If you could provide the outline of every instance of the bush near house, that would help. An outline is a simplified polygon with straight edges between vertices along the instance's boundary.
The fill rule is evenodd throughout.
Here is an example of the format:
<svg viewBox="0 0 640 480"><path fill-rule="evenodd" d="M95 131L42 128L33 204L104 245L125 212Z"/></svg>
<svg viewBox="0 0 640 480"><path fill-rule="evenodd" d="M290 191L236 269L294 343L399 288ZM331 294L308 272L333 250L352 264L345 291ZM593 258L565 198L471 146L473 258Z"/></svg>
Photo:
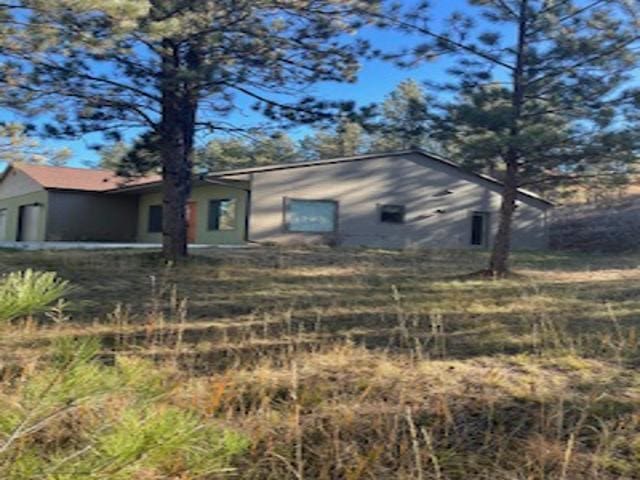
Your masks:
<svg viewBox="0 0 640 480"><path fill-rule="evenodd" d="M2 478L81 478L89 470L98 474L85 478L223 478L231 467L236 478L253 479L517 479L633 479L640 470L640 386L638 338L640 255L592 255L572 253L522 253L515 255L515 275L508 280L481 281L465 275L485 264L484 252L404 251L265 248L253 251L205 251L178 268L164 268L155 253L0 253L0 267L9 270L27 264L38 270L53 270L76 287L70 294L69 321L3 325L0 352L4 382L0 385L2 442L6 445L18 425L38 425L33 406L37 399L50 408L74 397L75 414L60 413L6 448ZM61 371L69 372L48 395L40 394Z"/></svg>

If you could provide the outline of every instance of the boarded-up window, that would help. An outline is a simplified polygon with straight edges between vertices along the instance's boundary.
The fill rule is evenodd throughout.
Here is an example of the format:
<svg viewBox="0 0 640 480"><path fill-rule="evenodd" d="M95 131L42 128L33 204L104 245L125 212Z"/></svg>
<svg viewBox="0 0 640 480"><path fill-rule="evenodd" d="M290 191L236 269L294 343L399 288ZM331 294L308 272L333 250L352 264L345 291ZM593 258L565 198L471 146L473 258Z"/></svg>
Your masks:
<svg viewBox="0 0 640 480"><path fill-rule="evenodd" d="M162 233L162 225L163 209L162 205L153 205L149 207L148 222L148 233Z"/></svg>
<svg viewBox="0 0 640 480"><path fill-rule="evenodd" d="M337 202L330 200L312 200L286 199L285 204L285 227L289 232L324 233L335 232L337 228Z"/></svg>
<svg viewBox="0 0 640 480"><path fill-rule="evenodd" d="M486 246L488 242L489 214L488 212L473 212L471 218L471 245Z"/></svg>
<svg viewBox="0 0 640 480"><path fill-rule="evenodd" d="M235 230L236 228L237 201L234 199L216 199L209 202L208 221L208 230L213 231L226 231Z"/></svg>
<svg viewBox="0 0 640 480"><path fill-rule="evenodd" d="M7 232L7 209L0 209L0 241L2 241L7 240L6 236Z"/></svg>
<svg viewBox="0 0 640 480"><path fill-rule="evenodd" d="M395 223L397 224L404 223L405 219L405 212L406 210L404 205L382 205L380 208L380 221L386 223Z"/></svg>

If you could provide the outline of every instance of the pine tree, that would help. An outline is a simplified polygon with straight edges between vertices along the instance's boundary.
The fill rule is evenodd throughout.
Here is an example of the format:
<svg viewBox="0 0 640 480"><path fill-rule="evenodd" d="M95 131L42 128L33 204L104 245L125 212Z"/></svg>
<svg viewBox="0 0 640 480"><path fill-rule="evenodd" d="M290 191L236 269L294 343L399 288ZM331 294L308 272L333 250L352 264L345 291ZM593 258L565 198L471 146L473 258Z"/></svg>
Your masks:
<svg viewBox="0 0 640 480"><path fill-rule="evenodd" d="M306 122L333 116L350 106L341 102L329 103L297 94L304 87L320 81L344 82L355 80L359 58L368 45L351 35L366 22L368 14L377 7L377 1L347 0L208 0L198 1L172 0L17 0L9 4L0 4L0 33L3 37L0 73L0 98L3 106L24 109L27 103L33 112L54 112L47 133L54 135L77 136L92 132L103 132L116 141L124 130L145 132L140 143L144 150L153 152L161 159L163 179L163 249L166 260L174 260L187 255L185 205L190 194L196 131L219 132L237 129L222 118L240 105L239 97L252 100L255 108L271 119L292 122Z"/></svg>
<svg viewBox="0 0 640 480"><path fill-rule="evenodd" d="M550 158L556 166L562 163L564 172L608 152L611 138L626 133L616 131L620 126L618 105L630 69L638 63L633 48L640 38L636 15L632 15L630 2L611 0L594 2L534 0L469 0L469 10L452 14L447 29L440 31L430 28L428 13L423 4L403 17L396 10L381 20L424 38L424 42L405 52L411 65L443 55L450 55L456 60L448 71L454 80L443 86L457 96L457 102L447 111L447 133L460 142L458 149L474 152L475 160L500 170L504 185L498 226L488 271L493 276L504 276L508 270L512 225L518 188L542 180L538 176L548 171ZM484 24L477 22L482 17Z"/></svg>
<svg viewBox="0 0 640 480"><path fill-rule="evenodd" d="M17 123L0 124L0 162L12 163L19 162L60 166L65 164L71 155L71 151L67 148L55 149L43 147L38 140L29 135L28 129L24 125Z"/></svg>
<svg viewBox="0 0 640 480"><path fill-rule="evenodd" d="M249 138L229 137L215 139L210 142L202 149L198 151L196 168L204 171L213 170L222 170L292 162L298 159L299 153L294 141L285 132L277 132L271 135L258 134Z"/></svg>
<svg viewBox="0 0 640 480"><path fill-rule="evenodd" d="M335 128L331 129L327 128L317 130L312 133L301 140L301 152L307 160L311 160L324 159L356 155L367 151L368 147L368 137L365 130L359 123L346 119L341 119Z"/></svg>
<svg viewBox="0 0 640 480"><path fill-rule="evenodd" d="M407 150L413 148L425 148L431 143L429 139L431 117L428 106L428 99L423 88L414 80L406 80L399 84L386 98L382 104L380 115L373 141L372 150L377 152Z"/></svg>
<svg viewBox="0 0 640 480"><path fill-rule="evenodd" d="M99 147L99 153L100 159L97 167L109 170L117 171L126 160L126 156L130 154L132 146L123 141L119 141Z"/></svg>

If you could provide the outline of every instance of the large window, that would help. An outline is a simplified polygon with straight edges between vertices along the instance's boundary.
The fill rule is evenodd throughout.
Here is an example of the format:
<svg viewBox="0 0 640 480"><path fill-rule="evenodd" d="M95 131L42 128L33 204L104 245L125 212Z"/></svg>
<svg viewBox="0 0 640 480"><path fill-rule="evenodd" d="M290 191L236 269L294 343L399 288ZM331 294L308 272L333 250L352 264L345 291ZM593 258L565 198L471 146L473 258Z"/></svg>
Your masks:
<svg viewBox="0 0 640 480"><path fill-rule="evenodd" d="M235 199L216 199L209 202L208 221L208 230L213 231L219 230L223 231L236 230L236 212L237 208Z"/></svg>
<svg viewBox="0 0 640 480"><path fill-rule="evenodd" d="M149 207L148 220L148 233L162 233L162 225L163 209L162 205L153 205Z"/></svg>
<svg viewBox="0 0 640 480"><path fill-rule="evenodd" d="M489 233L489 213L485 212L473 212L471 218L471 245L486 246L488 242Z"/></svg>
<svg viewBox="0 0 640 480"><path fill-rule="evenodd" d="M404 205L381 205L380 210L380 221L384 223L394 223L399 224L404 223L405 219L405 212L406 210Z"/></svg>
<svg viewBox="0 0 640 480"><path fill-rule="evenodd" d="M7 224L7 209L0 209L0 241L7 240L6 236Z"/></svg>
<svg viewBox="0 0 640 480"><path fill-rule="evenodd" d="M330 200L313 200L285 199L285 226L288 231L292 232L315 233L328 233L337 231L337 202Z"/></svg>

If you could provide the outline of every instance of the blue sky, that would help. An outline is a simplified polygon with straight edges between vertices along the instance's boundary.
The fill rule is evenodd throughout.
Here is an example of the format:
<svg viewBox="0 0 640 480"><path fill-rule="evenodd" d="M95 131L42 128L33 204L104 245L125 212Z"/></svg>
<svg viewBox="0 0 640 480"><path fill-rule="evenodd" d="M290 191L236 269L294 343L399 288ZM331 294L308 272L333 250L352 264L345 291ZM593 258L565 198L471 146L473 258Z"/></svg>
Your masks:
<svg viewBox="0 0 640 480"><path fill-rule="evenodd" d="M358 80L355 84L319 84L308 92L314 95L331 100L353 100L359 105L381 102L401 81L412 78L418 81L428 80L433 81L441 81L446 79L446 70L449 60L445 59L433 63L425 64L413 70L400 69L389 63L381 61L365 61L362 66ZM98 153L89 147L93 144L102 143L101 135L88 135L73 141L56 141L48 139L41 139L41 145L52 148L69 147L73 153L71 165L84 165L97 161ZM401 33L368 29L360 34L372 42L374 46L387 51L392 51L415 42ZM433 0L432 16L437 23L454 11L468 9L467 0ZM263 123L265 119L248 108L242 108L226 119L244 126ZM288 132L295 138L299 138L308 132L308 127L299 127ZM0 120L10 120L12 116L0 110ZM408 3L413 3L409 0L404 0ZM503 32L506 36L509 32Z"/></svg>

